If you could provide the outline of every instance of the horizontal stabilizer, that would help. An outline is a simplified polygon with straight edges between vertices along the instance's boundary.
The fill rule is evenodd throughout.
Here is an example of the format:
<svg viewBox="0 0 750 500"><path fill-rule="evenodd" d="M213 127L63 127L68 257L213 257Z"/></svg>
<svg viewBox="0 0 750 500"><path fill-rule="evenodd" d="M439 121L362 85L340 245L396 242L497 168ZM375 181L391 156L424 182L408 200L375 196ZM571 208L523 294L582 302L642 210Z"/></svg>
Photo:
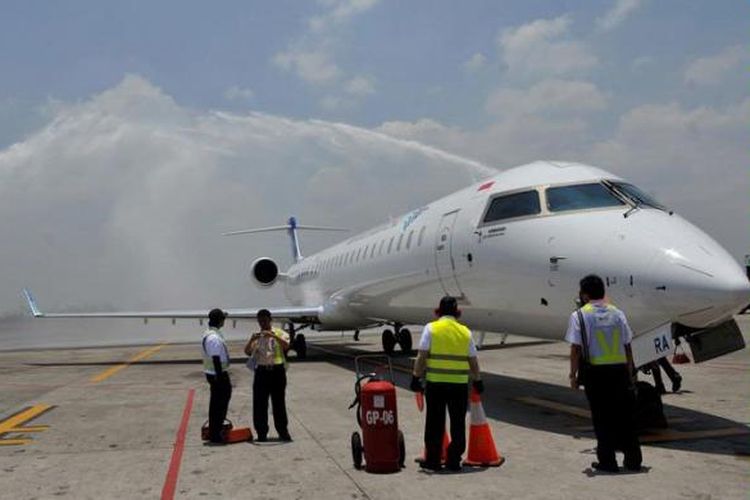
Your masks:
<svg viewBox="0 0 750 500"><path fill-rule="evenodd" d="M169 319L207 319L209 308L194 310L148 311L115 311L111 312L47 313L41 312L30 292L24 288L24 294L34 317L53 318L129 318L152 319L162 318ZM275 319L285 319L293 322L310 323L317 323L321 307L266 307ZM253 309L225 309L230 319L251 319L257 317L257 312L264 308L255 308Z"/></svg>

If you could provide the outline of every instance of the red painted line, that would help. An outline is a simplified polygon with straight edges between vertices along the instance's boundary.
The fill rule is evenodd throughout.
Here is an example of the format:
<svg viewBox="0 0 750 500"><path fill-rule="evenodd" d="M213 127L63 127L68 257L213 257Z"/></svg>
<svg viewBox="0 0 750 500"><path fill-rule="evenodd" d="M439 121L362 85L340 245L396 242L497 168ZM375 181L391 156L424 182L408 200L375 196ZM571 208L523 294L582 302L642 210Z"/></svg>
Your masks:
<svg viewBox="0 0 750 500"><path fill-rule="evenodd" d="M184 447L187 428L193 404L195 389L190 389L188 395L181 421L177 433L169 468L166 477L161 496L161 500L170 500L174 498Z"/></svg>

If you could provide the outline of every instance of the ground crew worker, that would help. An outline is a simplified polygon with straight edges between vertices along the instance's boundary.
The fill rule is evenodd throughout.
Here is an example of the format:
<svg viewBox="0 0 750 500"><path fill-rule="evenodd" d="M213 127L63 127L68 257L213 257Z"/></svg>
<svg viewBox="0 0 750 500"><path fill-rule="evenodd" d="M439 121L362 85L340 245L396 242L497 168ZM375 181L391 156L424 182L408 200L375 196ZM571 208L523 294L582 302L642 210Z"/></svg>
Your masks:
<svg viewBox="0 0 750 500"><path fill-rule="evenodd" d="M289 347L289 335L281 329L272 326L271 312L266 309L261 309L257 314L257 318L261 331L252 335L245 349L246 354L252 357L255 365L253 387L253 421L258 436L256 440L262 442L266 441L269 428L268 423L268 401L270 396L275 428L281 441L291 441L292 439L288 431L288 419L285 404L285 391L287 383L286 374L286 360L285 353Z"/></svg>
<svg viewBox="0 0 750 500"><path fill-rule="evenodd" d="M202 346L203 368L210 387L209 418L209 442L213 444L225 444L221 434L223 423L226 417L232 390L231 382L228 371L229 365L229 355L225 340L221 331L227 314L220 309L212 309L208 314L208 328L204 333L202 340Z"/></svg>
<svg viewBox="0 0 750 500"><path fill-rule="evenodd" d="M630 471L641 471L642 455L635 427L635 411L634 371L631 347L632 333L624 313L604 300L605 294L604 281L597 275L588 275L580 281L579 297L583 306L570 316L569 325L565 339L571 344L570 361L570 386L576 390L582 382L590 406L597 443L597 462L592 463L592 468L600 471L619 472L615 449L624 451L624 468ZM584 351L588 353L588 364L585 368L583 381L578 379L582 364Z"/></svg>
<svg viewBox="0 0 750 500"><path fill-rule="evenodd" d="M473 381L473 386L480 394L484 389L480 374L476 348L470 330L459 322L460 313L455 297L446 296L441 299L439 307L435 312L439 319L426 325L422 333L414 366L411 387L413 391L420 392L424 391L426 400L425 443L425 458L419 465L425 469L437 471L441 469L441 460L443 437L445 432L446 408L450 417L450 429L451 441L448 451L446 468L453 471L461 470L461 457L465 450L466 443L465 430L465 418L467 410L469 376ZM426 383L424 388L420 379L425 375Z"/></svg>

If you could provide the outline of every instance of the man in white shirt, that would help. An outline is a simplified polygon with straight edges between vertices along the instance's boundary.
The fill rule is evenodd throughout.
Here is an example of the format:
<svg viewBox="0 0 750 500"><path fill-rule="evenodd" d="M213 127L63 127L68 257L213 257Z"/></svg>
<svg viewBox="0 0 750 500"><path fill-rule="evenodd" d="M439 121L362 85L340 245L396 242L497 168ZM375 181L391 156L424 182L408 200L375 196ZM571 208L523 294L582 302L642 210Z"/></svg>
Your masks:
<svg viewBox="0 0 750 500"><path fill-rule="evenodd" d="M458 321L460 314L457 301L454 297L446 296L441 299L436 313L439 318L425 326L420 341L418 354L414 364L412 380L410 387L414 392L425 392L426 403L425 436L425 458L419 463L422 468L435 471L441 470L441 451L446 419L446 410L450 417L451 442L448 448L446 468L453 471L461 471L461 456L465 450L465 419L468 401L468 385L470 380L474 389L481 394L484 389L477 358L477 352L470 330ZM422 385L422 377L426 379L426 385Z"/></svg>
<svg viewBox="0 0 750 500"><path fill-rule="evenodd" d="M209 420L209 441L213 444L224 444L224 440L221 434L222 426L227 414L229 402L231 397L232 387L228 371L229 365L229 355L225 340L221 331L227 314L220 309L212 309L208 315L208 328L204 333L202 340L202 348L203 368L210 387Z"/></svg>
<svg viewBox="0 0 750 500"><path fill-rule="evenodd" d="M584 306L572 313L565 339L571 344L569 385L576 390L582 383L589 403L597 442L597 462L592 463L593 468L600 471L619 472L614 450L619 449L624 452L624 467L630 471L642 471L642 455L635 427L635 415L634 372L631 345L633 335L624 313L605 300L605 284L599 276L590 275L581 279L579 295Z"/></svg>

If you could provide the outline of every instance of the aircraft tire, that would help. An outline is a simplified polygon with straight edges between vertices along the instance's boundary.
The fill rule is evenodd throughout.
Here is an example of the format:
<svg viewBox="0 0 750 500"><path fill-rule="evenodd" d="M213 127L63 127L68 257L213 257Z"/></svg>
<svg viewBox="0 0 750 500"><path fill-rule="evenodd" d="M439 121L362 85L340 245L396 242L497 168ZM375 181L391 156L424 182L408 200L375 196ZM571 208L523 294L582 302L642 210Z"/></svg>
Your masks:
<svg viewBox="0 0 750 500"><path fill-rule="evenodd" d="M297 334L295 338L294 346L293 347L297 355L297 359L303 360L306 359L307 353L307 346L305 336L304 334Z"/></svg>
<svg viewBox="0 0 750 500"><path fill-rule="evenodd" d="M385 353L390 355L394 353L394 348L397 342L394 334L390 329L385 329L382 334L382 343L383 349Z"/></svg>
<svg viewBox="0 0 750 500"><path fill-rule="evenodd" d="M413 345L413 341L411 333L409 329L403 328L398 332L397 339L398 343L402 351L406 354L411 354Z"/></svg>

